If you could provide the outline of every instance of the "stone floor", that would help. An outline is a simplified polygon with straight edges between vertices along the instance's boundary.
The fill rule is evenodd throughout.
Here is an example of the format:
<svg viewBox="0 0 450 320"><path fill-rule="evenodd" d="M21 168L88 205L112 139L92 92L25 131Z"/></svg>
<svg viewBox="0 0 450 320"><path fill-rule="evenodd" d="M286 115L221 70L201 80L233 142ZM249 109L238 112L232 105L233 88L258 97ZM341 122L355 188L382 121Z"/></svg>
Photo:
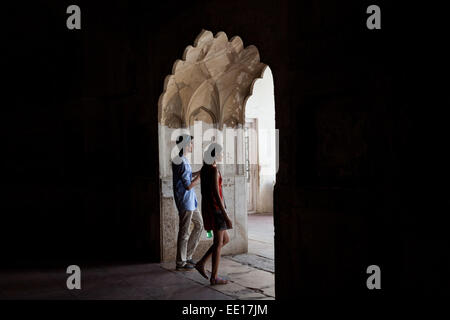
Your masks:
<svg viewBox="0 0 450 320"><path fill-rule="evenodd" d="M274 273L274 239L273 214L252 214L248 216L248 234L249 240L248 249L248 253L244 254L229 256L230 259L237 262L251 266L258 269Z"/></svg>
<svg viewBox="0 0 450 320"><path fill-rule="evenodd" d="M190 272L176 272L179 274L197 283L211 288L233 299L243 299L262 300L275 298L274 283L274 239L273 214L252 214L248 216L248 223L249 245L247 254L243 254L227 256L222 257L219 270L219 275L228 280L230 284L218 286L209 286L209 281L201 277L196 271ZM169 271L175 272L173 263L160 264ZM211 271L211 266L209 262L206 267L208 273Z"/></svg>
<svg viewBox="0 0 450 320"><path fill-rule="evenodd" d="M270 212L269 214L252 214L248 216L248 227L249 249L249 254L254 254L262 256L274 260L274 229L273 216Z"/></svg>
<svg viewBox="0 0 450 320"><path fill-rule="evenodd" d="M67 275L65 268L38 270L0 270L0 299L61 299L65 300L78 299L122 299L126 300L159 299L196 300L265 299L274 299L275 295L274 286L274 273L269 270L273 267L273 221L271 215L249 215L249 253L245 255L227 256L222 258L220 267L219 274L230 281L228 285L212 286L195 271L189 271L181 272L175 271L174 263L130 264L123 264L86 266L80 265L81 271L81 290L68 290L66 286ZM206 268L210 273L210 262Z"/></svg>

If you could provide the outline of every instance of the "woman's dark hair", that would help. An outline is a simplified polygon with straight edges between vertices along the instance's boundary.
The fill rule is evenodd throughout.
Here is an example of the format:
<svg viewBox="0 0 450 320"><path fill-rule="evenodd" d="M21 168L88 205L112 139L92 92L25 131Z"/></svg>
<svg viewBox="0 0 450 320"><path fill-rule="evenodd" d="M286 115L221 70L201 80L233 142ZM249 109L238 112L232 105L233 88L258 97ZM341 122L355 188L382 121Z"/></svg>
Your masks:
<svg viewBox="0 0 450 320"><path fill-rule="evenodd" d="M201 184L200 185L202 197L202 201L204 201L207 199L210 201L210 198L206 198L212 193L213 188L215 188L213 177L214 177L214 170L217 170L211 165L213 164L209 164L204 161L200 173Z"/></svg>
<svg viewBox="0 0 450 320"><path fill-rule="evenodd" d="M204 154L203 161L204 164L212 165L215 160L216 154L220 154L221 150L222 152L222 147L220 144L216 143L211 143L208 147ZM216 151L217 149L217 153Z"/></svg>
<svg viewBox="0 0 450 320"><path fill-rule="evenodd" d="M202 201L206 200L211 201L211 198L207 198L212 196L212 192L215 188L215 183L214 177L217 170L213 165L217 153L218 155L222 150L222 146L216 143L212 143L204 153L203 165L200 172L201 185Z"/></svg>

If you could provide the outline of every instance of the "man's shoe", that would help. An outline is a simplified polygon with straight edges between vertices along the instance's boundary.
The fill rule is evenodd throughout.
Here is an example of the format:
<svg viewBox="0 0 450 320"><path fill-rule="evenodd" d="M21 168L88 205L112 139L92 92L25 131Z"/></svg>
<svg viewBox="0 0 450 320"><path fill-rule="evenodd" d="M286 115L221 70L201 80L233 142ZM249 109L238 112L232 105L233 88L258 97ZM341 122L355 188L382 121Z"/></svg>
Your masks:
<svg viewBox="0 0 450 320"><path fill-rule="evenodd" d="M196 266L196 262L192 259L186 261L187 263L192 265L195 266Z"/></svg>
<svg viewBox="0 0 450 320"><path fill-rule="evenodd" d="M187 263L183 266L176 266L176 270L179 271L190 271L194 270L194 266L188 263Z"/></svg>

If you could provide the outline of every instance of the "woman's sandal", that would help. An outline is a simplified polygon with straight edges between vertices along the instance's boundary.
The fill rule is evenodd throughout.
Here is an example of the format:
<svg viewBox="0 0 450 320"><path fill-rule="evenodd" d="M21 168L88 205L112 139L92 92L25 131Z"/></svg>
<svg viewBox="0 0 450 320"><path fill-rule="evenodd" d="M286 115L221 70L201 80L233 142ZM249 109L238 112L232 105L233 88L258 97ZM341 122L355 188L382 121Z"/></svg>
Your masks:
<svg viewBox="0 0 450 320"><path fill-rule="evenodd" d="M216 279L212 278L210 280L211 285L227 284L228 282L228 280L223 279L219 277L214 278Z"/></svg>

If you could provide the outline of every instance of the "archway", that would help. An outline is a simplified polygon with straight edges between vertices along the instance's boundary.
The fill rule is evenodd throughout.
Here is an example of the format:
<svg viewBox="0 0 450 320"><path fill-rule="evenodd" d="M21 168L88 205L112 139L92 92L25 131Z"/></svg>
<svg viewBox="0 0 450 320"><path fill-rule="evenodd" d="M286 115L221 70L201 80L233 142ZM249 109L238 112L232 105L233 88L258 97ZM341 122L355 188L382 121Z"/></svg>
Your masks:
<svg viewBox="0 0 450 320"><path fill-rule="evenodd" d="M252 86L251 94L245 104L245 123L244 142L246 163L245 165L247 192L248 232L248 254L257 256L257 260L263 260L265 265L270 271L274 270L274 233L273 210L273 195L276 176L276 153L275 109L273 76L270 67L266 66L263 70L260 78L256 79Z"/></svg>
<svg viewBox="0 0 450 320"><path fill-rule="evenodd" d="M224 178L223 187L228 211L234 226L230 233L231 242L223 249L223 254L233 254L246 253L248 249L247 218L247 200L244 146L245 107L254 91L256 81L264 76L267 66L260 62L259 52L255 46L244 47L243 41L237 35L229 40L225 32L219 32L214 36L210 31L202 30L193 45L186 48L182 58L174 63L171 75L167 76L164 82L164 89L158 102L160 181L161 261L174 261L176 253L176 240L178 229L178 215L173 198L171 164L171 156L175 148L175 139L182 129L194 136L194 153L188 156L194 171L201 167L203 150L213 136L224 146L224 162L219 165ZM201 255L211 244L204 231L196 255ZM200 188L195 189L200 206L201 200ZM214 134L209 134L212 128L217 129Z"/></svg>

